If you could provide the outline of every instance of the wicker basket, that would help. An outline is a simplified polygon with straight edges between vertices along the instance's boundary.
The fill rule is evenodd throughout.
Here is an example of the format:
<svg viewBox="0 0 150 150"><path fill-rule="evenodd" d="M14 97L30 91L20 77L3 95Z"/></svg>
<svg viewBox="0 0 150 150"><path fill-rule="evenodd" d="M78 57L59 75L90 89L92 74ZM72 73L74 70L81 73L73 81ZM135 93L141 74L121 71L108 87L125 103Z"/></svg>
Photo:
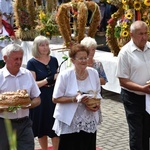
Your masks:
<svg viewBox="0 0 150 150"><path fill-rule="evenodd" d="M99 98L88 98L90 99L86 102L86 105L89 109L93 109L97 107L98 106L100 106L100 103L101 99Z"/></svg>

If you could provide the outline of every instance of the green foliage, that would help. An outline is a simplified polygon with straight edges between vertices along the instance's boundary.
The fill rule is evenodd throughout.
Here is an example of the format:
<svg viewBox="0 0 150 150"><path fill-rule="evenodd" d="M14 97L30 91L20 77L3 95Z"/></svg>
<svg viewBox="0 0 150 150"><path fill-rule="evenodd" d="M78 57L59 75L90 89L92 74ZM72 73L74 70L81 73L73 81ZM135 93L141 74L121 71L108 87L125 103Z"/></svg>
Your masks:
<svg viewBox="0 0 150 150"><path fill-rule="evenodd" d="M40 32L38 33L47 37L51 37L50 38L54 35L60 35L59 31L58 26L55 20L56 16L55 12L49 13L47 12L46 14L44 11L40 10L38 17L39 18L35 21L38 23L36 27L37 32Z"/></svg>

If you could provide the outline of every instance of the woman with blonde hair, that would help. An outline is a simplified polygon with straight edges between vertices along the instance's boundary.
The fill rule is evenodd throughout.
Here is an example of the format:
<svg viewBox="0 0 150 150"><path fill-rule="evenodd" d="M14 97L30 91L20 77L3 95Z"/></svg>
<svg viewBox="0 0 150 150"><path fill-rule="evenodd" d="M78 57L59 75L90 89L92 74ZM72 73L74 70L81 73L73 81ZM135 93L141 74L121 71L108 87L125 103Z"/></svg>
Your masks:
<svg viewBox="0 0 150 150"><path fill-rule="evenodd" d="M47 150L48 148L48 138L49 136L52 140L53 150L58 150L58 147L59 139L52 129L52 128L54 121L53 114L55 106L55 105L52 101L52 96L55 83L57 76L58 62L56 58L50 55L49 41L46 37L42 36L37 36L34 40L33 44L32 51L33 58L30 59L27 64L27 69L29 69L32 73L40 89L41 93L40 97L41 99L41 105L35 108L30 110L30 116L33 122L33 127L34 136L37 137L41 146L42 150Z"/></svg>

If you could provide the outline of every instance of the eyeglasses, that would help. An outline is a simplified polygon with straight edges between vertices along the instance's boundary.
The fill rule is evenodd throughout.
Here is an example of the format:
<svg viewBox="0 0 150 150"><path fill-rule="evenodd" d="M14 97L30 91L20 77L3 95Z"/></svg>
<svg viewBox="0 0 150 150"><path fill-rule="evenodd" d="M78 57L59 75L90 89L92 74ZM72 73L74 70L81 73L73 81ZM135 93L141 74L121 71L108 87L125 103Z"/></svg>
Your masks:
<svg viewBox="0 0 150 150"><path fill-rule="evenodd" d="M48 72L48 75L52 74L51 73L50 66L48 65L46 65L46 68Z"/></svg>
<svg viewBox="0 0 150 150"><path fill-rule="evenodd" d="M78 60L80 62L84 61L88 61L90 59L88 58L81 58L83 57L79 58L76 57L75 60Z"/></svg>

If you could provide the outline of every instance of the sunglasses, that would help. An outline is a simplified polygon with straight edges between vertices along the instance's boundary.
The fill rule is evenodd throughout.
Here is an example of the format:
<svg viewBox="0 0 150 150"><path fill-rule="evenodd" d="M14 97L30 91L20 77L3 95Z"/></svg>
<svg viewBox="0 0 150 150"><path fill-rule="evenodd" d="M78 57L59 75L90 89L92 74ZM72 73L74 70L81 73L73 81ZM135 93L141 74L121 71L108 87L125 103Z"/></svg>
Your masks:
<svg viewBox="0 0 150 150"><path fill-rule="evenodd" d="M50 66L48 65L46 65L46 68L48 72L48 75L52 74L51 73Z"/></svg>

